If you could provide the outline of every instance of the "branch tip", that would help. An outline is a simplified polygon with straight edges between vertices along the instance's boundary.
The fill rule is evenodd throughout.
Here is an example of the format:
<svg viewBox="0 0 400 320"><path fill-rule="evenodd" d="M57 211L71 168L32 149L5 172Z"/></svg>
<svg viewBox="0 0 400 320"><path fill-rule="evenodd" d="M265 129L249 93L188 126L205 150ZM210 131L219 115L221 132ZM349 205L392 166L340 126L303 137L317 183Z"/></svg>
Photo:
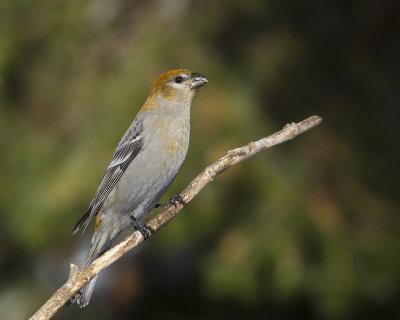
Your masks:
<svg viewBox="0 0 400 320"><path fill-rule="evenodd" d="M309 119L309 120L314 122L315 121L317 126L319 124L322 122L323 118L317 115L313 115L315 116L311 116Z"/></svg>

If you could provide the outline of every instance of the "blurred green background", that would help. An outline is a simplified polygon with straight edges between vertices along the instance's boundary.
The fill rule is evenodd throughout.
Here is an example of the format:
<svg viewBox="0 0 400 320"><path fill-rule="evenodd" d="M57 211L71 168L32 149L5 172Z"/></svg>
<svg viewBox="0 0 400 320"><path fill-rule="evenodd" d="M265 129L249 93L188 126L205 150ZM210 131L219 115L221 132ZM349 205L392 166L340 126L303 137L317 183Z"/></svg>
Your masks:
<svg viewBox="0 0 400 320"><path fill-rule="evenodd" d="M192 106L191 142L187 158L177 178L163 199L178 193L206 166L229 150L279 130L287 123L318 114L324 118L322 125L292 141L264 152L219 176L200 193L175 220L153 237L151 243L113 265L100 279L89 307L80 311L76 306L60 309L55 319L358 319L400 319L400 280L399 165L400 3L395 0L336 1L208 0L199 1L167 0L32 1L20 0L0 2L0 307L2 319L23 319L33 314L67 278L70 261L81 265L92 232L81 241L79 236L71 237L72 227L85 211L94 194L115 146L143 103L155 78L171 68L188 68L207 77L210 83L201 89Z"/></svg>

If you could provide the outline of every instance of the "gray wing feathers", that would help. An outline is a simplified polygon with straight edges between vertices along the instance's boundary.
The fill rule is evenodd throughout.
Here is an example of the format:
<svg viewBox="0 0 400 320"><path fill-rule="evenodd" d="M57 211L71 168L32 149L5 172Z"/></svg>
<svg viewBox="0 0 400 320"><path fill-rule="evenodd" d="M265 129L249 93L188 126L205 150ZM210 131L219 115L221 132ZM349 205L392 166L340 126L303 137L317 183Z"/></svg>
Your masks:
<svg viewBox="0 0 400 320"><path fill-rule="evenodd" d="M141 122L135 120L135 121L122 138L118 146L115 151L111 161L108 166L93 200L90 205L91 209L80 219L74 229L73 234L77 232L82 225L84 225L84 233L90 221L100 210L104 202L126 170L129 165L142 149L143 145L142 132L142 126Z"/></svg>

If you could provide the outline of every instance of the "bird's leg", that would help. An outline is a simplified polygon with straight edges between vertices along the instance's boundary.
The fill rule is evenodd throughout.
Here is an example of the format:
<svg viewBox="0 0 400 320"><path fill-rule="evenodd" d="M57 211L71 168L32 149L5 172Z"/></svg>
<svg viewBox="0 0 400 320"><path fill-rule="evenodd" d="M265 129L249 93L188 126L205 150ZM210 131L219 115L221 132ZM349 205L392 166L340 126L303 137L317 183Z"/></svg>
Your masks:
<svg viewBox="0 0 400 320"><path fill-rule="evenodd" d="M134 222L135 224L134 229L140 232L143 236L145 240L150 240L150 238L151 234L155 233L155 230L151 227L148 225L143 223L138 219L132 215L130 217Z"/></svg>
<svg viewBox="0 0 400 320"><path fill-rule="evenodd" d="M160 208L160 207L165 209L172 205L174 205L176 208L176 202L178 202L183 205L186 205L186 203L180 195L174 195L173 197L164 203L162 204L157 204L156 203L155 208Z"/></svg>

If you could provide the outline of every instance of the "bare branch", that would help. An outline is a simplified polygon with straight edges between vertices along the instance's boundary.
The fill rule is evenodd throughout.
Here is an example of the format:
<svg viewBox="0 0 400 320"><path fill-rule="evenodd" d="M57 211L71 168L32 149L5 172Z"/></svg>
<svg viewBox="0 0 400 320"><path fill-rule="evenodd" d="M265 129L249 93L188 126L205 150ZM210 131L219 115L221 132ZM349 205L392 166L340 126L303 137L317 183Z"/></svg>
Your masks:
<svg viewBox="0 0 400 320"><path fill-rule="evenodd" d="M207 167L201 174L197 176L181 194L181 196L186 203L190 202L215 176L236 164L249 158L261 151L291 139L316 126L322 122L322 118L318 116L312 116L298 123L287 124L282 130L267 137L230 151L226 155ZM52 297L29 319L34 320L50 319L70 298L102 270L117 260L127 252L140 244L144 239L140 232L135 231L123 241L116 245L94 261L86 268L80 271L76 265L72 264L68 281L54 293ZM157 231L175 217L184 206L178 203L177 206L172 206L163 211L149 222L148 225Z"/></svg>

